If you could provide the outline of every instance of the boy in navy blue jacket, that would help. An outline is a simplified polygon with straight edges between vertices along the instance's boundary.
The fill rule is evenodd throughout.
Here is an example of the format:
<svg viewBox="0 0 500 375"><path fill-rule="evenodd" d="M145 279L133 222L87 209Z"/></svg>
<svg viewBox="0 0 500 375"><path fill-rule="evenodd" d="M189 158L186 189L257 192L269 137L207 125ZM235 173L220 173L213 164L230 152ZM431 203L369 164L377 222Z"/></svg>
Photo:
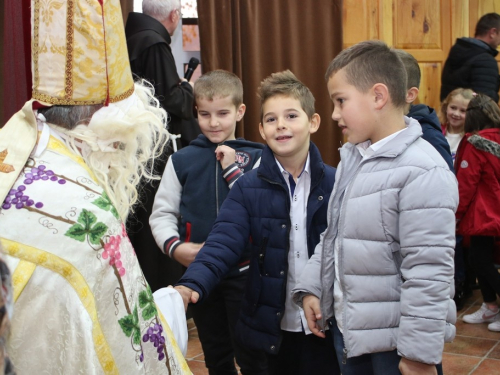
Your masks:
<svg viewBox="0 0 500 375"><path fill-rule="evenodd" d="M273 74L262 82L259 91L261 102L261 120L259 130L267 145L262 154L261 165L240 178L232 188L204 245L176 287L183 297L185 303L203 302L238 260L249 241L252 247L248 279L239 319L235 328L236 339L253 349L265 351L268 355L270 374L339 374L331 339L322 339L310 334L302 310L291 302L290 293L327 225L326 215L328 202L334 183L335 169L323 163L318 149L310 140L310 135L319 130L320 118L314 110L314 98L310 90L289 71Z"/></svg>
<svg viewBox="0 0 500 375"><path fill-rule="evenodd" d="M440 121L434 109L424 104L412 104L417 98L419 91L421 76L420 68L416 59L410 53L396 48L395 52L402 61L408 76L407 85L407 100L408 106L406 116L416 119L420 124L422 128L422 138L428 142L439 152L450 168L453 172L453 161L448 141L447 141L442 132Z"/></svg>
<svg viewBox="0 0 500 375"><path fill-rule="evenodd" d="M241 80L235 74L221 70L215 70L202 75L195 83L194 88L199 124L203 134L169 158L156 196L150 221L152 232L158 245L166 254L186 267L191 263L206 239L221 206L231 187L240 176L258 165L263 148L262 144L235 138L236 123L241 120L245 112ZM233 328L238 316L248 271L249 249L242 252L224 278L204 304L193 306L192 312L205 357L205 363L211 375L237 375L234 358L244 374L261 375L268 374L265 354L250 350L234 342Z"/></svg>

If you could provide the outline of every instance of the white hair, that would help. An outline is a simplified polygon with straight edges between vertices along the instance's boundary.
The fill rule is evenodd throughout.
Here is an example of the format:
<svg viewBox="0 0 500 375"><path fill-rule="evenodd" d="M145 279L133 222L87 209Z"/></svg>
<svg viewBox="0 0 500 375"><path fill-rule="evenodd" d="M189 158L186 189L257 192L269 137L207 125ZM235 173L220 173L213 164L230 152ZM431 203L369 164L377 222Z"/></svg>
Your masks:
<svg viewBox="0 0 500 375"><path fill-rule="evenodd" d="M135 93L143 106L132 107L123 118L103 118L88 124L84 121L71 130L57 127L58 131L68 135L69 145L73 151L82 156L89 167L94 173L99 183L104 189L124 222L138 200L138 194L137 187L142 178L158 180L162 177L154 174L153 168L155 159L161 155L168 140L167 121L167 114L153 95L153 88L147 81L135 82ZM85 147L82 151L82 143Z"/></svg>
<svg viewBox="0 0 500 375"><path fill-rule="evenodd" d="M143 0L142 7L143 13L156 19L161 22L166 19L173 10L181 8L181 0Z"/></svg>

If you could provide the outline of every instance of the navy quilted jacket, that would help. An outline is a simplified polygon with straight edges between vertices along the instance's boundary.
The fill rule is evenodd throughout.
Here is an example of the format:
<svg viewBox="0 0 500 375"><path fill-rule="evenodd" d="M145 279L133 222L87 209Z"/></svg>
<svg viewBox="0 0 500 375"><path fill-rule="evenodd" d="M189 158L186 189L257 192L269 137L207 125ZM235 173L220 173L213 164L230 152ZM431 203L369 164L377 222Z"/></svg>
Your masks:
<svg viewBox="0 0 500 375"><path fill-rule="evenodd" d="M242 303L242 310L236 328L237 339L248 347L274 354L278 352L281 340L280 322L285 310L286 286L288 266L289 234L291 223L289 214L290 206L290 197L287 185L275 161L272 151L266 146L262 154L261 165L255 170L248 172L235 183L222 206L217 219L203 247L178 284L186 286L200 293L200 303L223 278L230 268L237 262L245 248L246 243L250 240L252 250L245 294ZM314 253L314 249L327 225L327 208L335 177L335 168L325 165L316 146L311 141L310 148L311 188L307 209L307 236L309 257Z"/></svg>

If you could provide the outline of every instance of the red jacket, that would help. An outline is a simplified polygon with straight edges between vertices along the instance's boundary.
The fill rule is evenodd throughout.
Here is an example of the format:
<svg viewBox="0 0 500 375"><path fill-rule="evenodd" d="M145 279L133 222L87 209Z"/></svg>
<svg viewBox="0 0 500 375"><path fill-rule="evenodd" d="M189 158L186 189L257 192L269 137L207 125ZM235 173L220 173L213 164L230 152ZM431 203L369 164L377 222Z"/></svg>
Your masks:
<svg viewBox="0 0 500 375"><path fill-rule="evenodd" d="M486 129L475 134L467 133L458 147L455 165L459 187L459 205L456 213L458 233L464 235L500 236L500 129Z"/></svg>

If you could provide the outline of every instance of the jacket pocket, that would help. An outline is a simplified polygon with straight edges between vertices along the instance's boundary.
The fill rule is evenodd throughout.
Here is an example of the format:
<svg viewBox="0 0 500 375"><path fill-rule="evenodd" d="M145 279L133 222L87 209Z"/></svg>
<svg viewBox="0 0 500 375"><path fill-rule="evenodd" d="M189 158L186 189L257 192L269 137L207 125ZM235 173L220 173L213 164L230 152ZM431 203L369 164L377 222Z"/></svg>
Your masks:
<svg viewBox="0 0 500 375"><path fill-rule="evenodd" d="M260 248L258 256L258 266L260 275L264 274L264 266L266 254L268 239L268 237L263 237L261 243Z"/></svg>
<svg viewBox="0 0 500 375"><path fill-rule="evenodd" d="M399 243L395 242L392 242L390 246L391 247L392 255L395 265L397 271L401 279L402 284L405 281L402 275L401 270L402 261L403 261L401 253L401 249Z"/></svg>
<svg viewBox="0 0 500 375"><path fill-rule="evenodd" d="M242 306L241 310L243 315L253 316L257 308L261 293L262 285L262 276L261 276L258 264L258 258L253 257L250 262L249 270L248 271L245 292L245 296L242 300Z"/></svg>

